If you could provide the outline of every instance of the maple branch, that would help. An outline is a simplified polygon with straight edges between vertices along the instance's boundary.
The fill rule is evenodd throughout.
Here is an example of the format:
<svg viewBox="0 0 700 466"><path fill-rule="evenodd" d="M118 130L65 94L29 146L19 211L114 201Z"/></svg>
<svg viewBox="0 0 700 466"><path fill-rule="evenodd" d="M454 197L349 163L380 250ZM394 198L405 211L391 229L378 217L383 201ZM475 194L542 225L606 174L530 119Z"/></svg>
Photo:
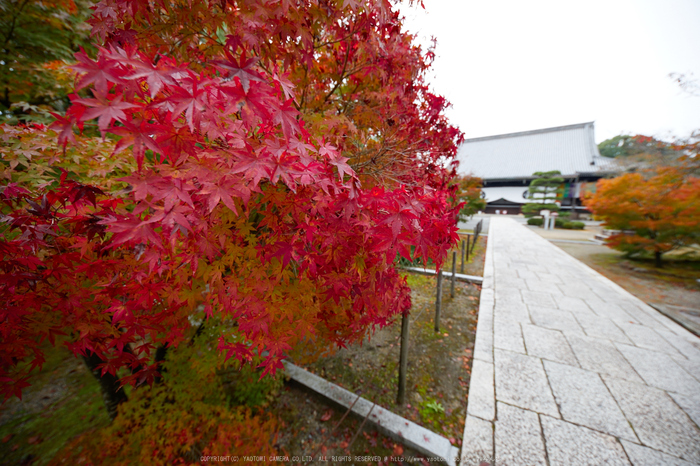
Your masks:
<svg viewBox="0 0 700 466"><path fill-rule="evenodd" d="M5 41L4 46L7 47L14 33L14 30L16 26L17 20L19 16L22 12L29 1L30 0L25 0L20 4L18 9L13 9L13 11L17 11L17 13L12 15L12 19L9 30L5 36ZM8 52L7 50L3 50L3 52Z"/></svg>
<svg viewBox="0 0 700 466"><path fill-rule="evenodd" d="M305 85L300 100L299 108L304 108L305 107L307 88L308 90L308 66L304 65L303 64L304 73L304 77L302 81Z"/></svg>
<svg viewBox="0 0 700 466"><path fill-rule="evenodd" d="M331 95L332 95L342 82L345 78L345 72L349 57L350 53L350 45L348 44L346 48L346 52L343 65L341 70L340 75L335 84L328 94L327 94L323 100L324 103L326 103Z"/></svg>
<svg viewBox="0 0 700 466"><path fill-rule="evenodd" d="M335 40L329 41L322 43L313 46L314 49L318 49L324 47L338 43L348 40L354 36L360 30L357 21L353 21L353 27L352 31L345 36Z"/></svg>

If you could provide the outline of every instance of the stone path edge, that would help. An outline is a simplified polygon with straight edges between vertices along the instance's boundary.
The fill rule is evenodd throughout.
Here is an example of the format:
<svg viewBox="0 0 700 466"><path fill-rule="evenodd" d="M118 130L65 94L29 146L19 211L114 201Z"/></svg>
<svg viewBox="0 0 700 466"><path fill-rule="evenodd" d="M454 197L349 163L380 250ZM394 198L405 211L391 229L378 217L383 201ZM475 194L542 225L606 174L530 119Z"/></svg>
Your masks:
<svg viewBox="0 0 700 466"><path fill-rule="evenodd" d="M489 241L486 248L482 287L480 295L478 318L467 404L467 411L460 455L460 465L480 464L484 462L494 464L494 433L495 407L495 392L493 346L493 326L495 299L494 262L493 242Z"/></svg>
<svg viewBox="0 0 700 466"><path fill-rule="evenodd" d="M456 466L459 454L459 449L451 444L448 439L437 434L411 421L405 419L393 413L378 405L293 364L288 362L284 362L286 375L295 381L336 403L346 408L351 408L354 413L364 418L371 412L368 421L383 433L428 457L440 457L447 465Z"/></svg>
<svg viewBox="0 0 700 466"><path fill-rule="evenodd" d="M666 314L653 305L642 300L603 274L581 261L575 259L584 270L616 289L638 305L644 308L648 309L657 314L662 318L668 319L673 324L674 324L684 331L690 336L696 336L693 332L684 325ZM570 257L572 257L562 249L558 248L560 252Z"/></svg>
<svg viewBox="0 0 700 466"><path fill-rule="evenodd" d="M664 315L695 335L700 337L700 325L687 318L681 314L665 308L663 305L656 303L647 303L647 305Z"/></svg>

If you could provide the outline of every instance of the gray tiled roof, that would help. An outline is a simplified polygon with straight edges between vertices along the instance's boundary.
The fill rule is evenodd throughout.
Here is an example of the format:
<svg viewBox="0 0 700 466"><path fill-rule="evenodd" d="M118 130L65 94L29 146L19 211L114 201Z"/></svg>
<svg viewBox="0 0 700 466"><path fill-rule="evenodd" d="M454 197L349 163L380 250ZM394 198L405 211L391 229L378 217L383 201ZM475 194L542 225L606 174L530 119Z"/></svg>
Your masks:
<svg viewBox="0 0 700 466"><path fill-rule="evenodd" d="M601 157L594 140L594 122L577 124L515 133L468 139L460 146L457 156L460 163L459 174L471 174L487 180L530 178L534 172L558 170L564 175L575 176L576 174L614 171L615 165L612 159Z"/></svg>

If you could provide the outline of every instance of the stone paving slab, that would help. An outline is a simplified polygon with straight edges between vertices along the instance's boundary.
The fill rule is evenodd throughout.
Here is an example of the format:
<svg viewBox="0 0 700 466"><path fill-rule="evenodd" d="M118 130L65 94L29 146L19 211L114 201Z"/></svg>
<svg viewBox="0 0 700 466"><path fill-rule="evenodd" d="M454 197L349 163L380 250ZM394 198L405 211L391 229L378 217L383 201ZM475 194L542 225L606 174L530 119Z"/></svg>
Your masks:
<svg viewBox="0 0 700 466"><path fill-rule="evenodd" d="M548 417L542 415L542 423L550 466L589 466L612 465L626 466L630 464L622 446L614 437L580 426Z"/></svg>
<svg viewBox="0 0 700 466"><path fill-rule="evenodd" d="M682 395L675 393L668 393L671 397L676 403L691 419L696 425L700 426L700 393L695 394L694 396L690 396Z"/></svg>
<svg viewBox="0 0 700 466"><path fill-rule="evenodd" d="M686 357L689 362L700 365L700 339L695 337L689 338L678 337L678 336L668 330L657 329L655 331ZM700 381L700 370L697 377Z"/></svg>
<svg viewBox="0 0 700 466"><path fill-rule="evenodd" d="M461 452L459 465L480 465L484 463L491 464L495 463L493 456L494 447L493 440L493 423L478 418L467 414L463 438L469 440L464 443Z"/></svg>
<svg viewBox="0 0 700 466"><path fill-rule="evenodd" d="M618 437L637 442L639 441L616 402L597 373L583 370L568 365L545 361L544 363L548 378L563 419L586 427Z"/></svg>
<svg viewBox="0 0 700 466"><path fill-rule="evenodd" d="M639 466L692 466L695 464L674 457L650 448L639 445L628 441L622 440L621 442L632 464Z"/></svg>
<svg viewBox="0 0 700 466"><path fill-rule="evenodd" d="M539 465L546 466L545 452L538 415L533 412L515 407L499 402L497 410L498 414L498 420L495 433L495 444L497 453L496 464L525 464L535 466Z"/></svg>
<svg viewBox="0 0 700 466"><path fill-rule="evenodd" d="M538 326L551 329L583 334L582 328L572 313L561 309L535 306L531 306L529 309L532 320Z"/></svg>
<svg viewBox="0 0 700 466"><path fill-rule="evenodd" d="M531 323L531 318L527 307L523 302L503 304L499 301L495 306L495 315L497 315L499 320L514 323L524 323L528 324Z"/></svg>
<svg viewBox="0 0 700 466"><path fill-rule="evenodd" d="M511 322L501 319L495 319L494 324L494 347L524 354L525 352L525 348L520 324L516 322Z"/></svg>
<svg viewBox="0 0 700 466"><path fill-rule="evenodd" d="M674 358L684 360L688 360L681 353L655 330L646 326L629 322L618 322L617 324L637 347L649 349L658 352L664 353ZM677 337L672 337L672 339L677 339Z"/></svg>
<svg viewBox="0 0 700 466"><path fill-rule="evenodd" d="M603 379L615 398L643 444L652 448L686 460L700 463L700 431L697 426L690 418L686 412L681 409L665 391L643 385L603 376Z"/></svg>
<svg viewBox="0 0 700 466"><path fill-rule="evenodd" d="M666 390L666 391L689 395L700 393L700 383L686 371L673 361L668 355L643 348L621 344L616 344L617 347L623 355L632 365L636 371L645 381L649 385Z"/></svg>
<svg viewBox="0 0 700 466"><path fill-rule="evenodd" d="M623 343L631 343L630 339L625 334L615 323L612 319L606 319L603 317L596 317L584 316L578 315L577 320L587 335L591 336Z"/></svg>
<svg viewBox="0 0 700 466"><path fill-rule="evenodd" d="M541 359L495 348L494 352L496 393L496 399L518 407L531 410L535 412L547 414L554 417L559 417L559 413L547 381Z"/></svg>
<svg viewBox="0 0 700 466"><path fill-rule="evenodd" d="M573 365L578 367L578 363L566 339L561 332L540 327L533 325L522 325L523 333L527 349L527 354L543 359Z"/></svg>
<svg viewBox="0 0 700 466"><path fill-rule="evenodd" d="M576 334L565 334L582 368L588 370L597 372L601 374L606 374L629 381L643 383L642 379L628 362L617 349L613 343L609 341Z"/></svg>
<svg viewBox="0 0 700 466"><path fill-rule="evenodd" d="M493 421L495 417L495 399L493 377L494 379L494 369L492 363L474 359L472 365L472 369L469 387L469 393L468 414L489 421Z"/></svg>
<svg viewBox="0 0 700 466"><path fill-rule="evenodd" d="M472 377L460 464L534 465L700 465L700 339L687 330L527 228L506 217L491 218Z"/></svg>

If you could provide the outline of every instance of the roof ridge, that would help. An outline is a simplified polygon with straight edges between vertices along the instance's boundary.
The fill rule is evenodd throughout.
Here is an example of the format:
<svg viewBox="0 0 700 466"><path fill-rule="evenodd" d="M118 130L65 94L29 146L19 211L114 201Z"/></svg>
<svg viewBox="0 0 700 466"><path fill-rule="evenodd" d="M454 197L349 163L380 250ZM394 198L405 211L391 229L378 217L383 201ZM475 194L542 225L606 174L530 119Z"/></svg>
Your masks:
<svg viewBox="0 0 700 466"><path fill-rule="evenodd" d="M511 137L515 137L534 134L538 134L579 128L584 128L589 125L593 125L594 121L561 126L532 130L510 133L488 136L474 138L464 139L463 143L475 141L478 141L494 139L499 139Z"/></svg>

